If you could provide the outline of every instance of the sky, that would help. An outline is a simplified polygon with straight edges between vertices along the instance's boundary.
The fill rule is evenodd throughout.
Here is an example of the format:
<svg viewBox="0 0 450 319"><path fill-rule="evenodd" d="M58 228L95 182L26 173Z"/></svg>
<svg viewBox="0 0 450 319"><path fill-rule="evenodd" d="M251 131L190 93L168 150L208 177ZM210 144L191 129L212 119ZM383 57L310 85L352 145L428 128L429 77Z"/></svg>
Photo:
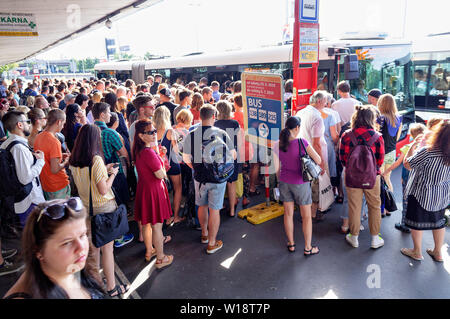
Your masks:
<svg viewBox="0 0 450 319"><path fill-rule="evenodd" d="M73 58L78 59L90 57L105 58L105 37L116 38L120 46L129 45L132 54L142 56L147 52L159 55L181 55L197 51L210 52L237 49L244 49L276 44L282 41L283 28L289 21L288 16L289 0L165 0L160 3L114 22L111 30L103 27L88 33L37 56L37 58L48 59ZM432 33L450 32L450 19L445 17L450 11L450 0L429 0L425 1L409 0L320 0L319 14L320 36L331 40L337 39L346 32L358 31L365 32L383 32L394 38L417 39ZM441 17L437 16L439 12L443 13Z"/></svg>

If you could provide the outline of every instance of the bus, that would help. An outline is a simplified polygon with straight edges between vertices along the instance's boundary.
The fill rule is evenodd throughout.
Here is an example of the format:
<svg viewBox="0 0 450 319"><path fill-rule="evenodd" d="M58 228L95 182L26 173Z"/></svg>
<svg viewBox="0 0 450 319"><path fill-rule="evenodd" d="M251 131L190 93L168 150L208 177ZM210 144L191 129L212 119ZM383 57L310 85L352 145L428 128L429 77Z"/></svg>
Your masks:
<svg viewBox="0 0 450 319"><path fill-rule="evenodd" d="M409 142L407 135L410 123L415 123L413 89L412 43L407 41L378 38L374 39L348 39L337 41L321 41L319 51L318 88L333 92L338 82L345 79L345 54L357 54L359 62L359 79L349 81L352 88L351 94L362 103L367 103L367 92L374 88L378 88L384 93L390 93L395 97L399 110L403 117L402 135L400 139L404 143ZM229 51L218 53L196 53L185 56L143 61L130 61L108 62L98 64L94 67L97 78L114 78L123 82L127 79L132 79L137 83L144 83L148 75L161 74L168 83L182 83L186 84L190 81L198 81L203 77L207 77L209 82L215 80L222 84L227 80L235 81L240 80L242 72L261 72L281 74L285 80L293 78L292 62L293 46L288 44L243 51Z"/></svg>
<svg viewBox="0 0 450 319"><path fill-rule="evenodd" d="M427 120L435 116L450 119L450 97L449 93L450 87L450 33L427 37L414 43L413 48L414 82L414 102L416 115L419 120Z"/></svg>

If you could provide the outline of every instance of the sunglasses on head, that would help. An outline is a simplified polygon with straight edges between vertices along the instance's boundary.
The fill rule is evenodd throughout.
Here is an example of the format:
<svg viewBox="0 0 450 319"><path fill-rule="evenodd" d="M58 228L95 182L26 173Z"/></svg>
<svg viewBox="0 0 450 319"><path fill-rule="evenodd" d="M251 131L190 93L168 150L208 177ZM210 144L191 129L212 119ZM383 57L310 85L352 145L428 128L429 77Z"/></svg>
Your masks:
<svg viewBox="0 0 450 319"><path fill-rule="evenodd" d="M37 224L39 222L43 214L49 217L54 220L56 220L61 219L64 215L65 217L65 208L68 207L73 210L77 212L81 211L83 207L82 200L78 197L73 197L64 202L51 205L47 206L46 208L42 209L37 220Z"/></svg>
<svg viewBox="0 0 450 319"><path fill-rule="evenodd" d="M143 132L143 134L149 135L153 135L157 133L157 131L155 128L154 130Z"/></svg>

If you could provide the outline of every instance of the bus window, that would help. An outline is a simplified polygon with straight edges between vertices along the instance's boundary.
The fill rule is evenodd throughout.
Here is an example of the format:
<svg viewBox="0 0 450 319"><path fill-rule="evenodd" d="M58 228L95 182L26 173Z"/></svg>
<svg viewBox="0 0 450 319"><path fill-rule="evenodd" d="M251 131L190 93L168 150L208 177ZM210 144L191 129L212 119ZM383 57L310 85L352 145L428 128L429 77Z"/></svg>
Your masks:
<svg viewBox="0 0 450 319"><path fill-rule="evenodd" d="M431 71L430 84L430 96L441 96L446 99L449 88L450 74L450 62L448 63L440 63L432 67Z"/></svg>
<svg viewBox="0 0 450 319"><path fill-rule="evenodd" d="M328 84L329 72L327 71L319 70L317 80L318 78L317 89L319 90L323 90L328 91Z"/></svg>

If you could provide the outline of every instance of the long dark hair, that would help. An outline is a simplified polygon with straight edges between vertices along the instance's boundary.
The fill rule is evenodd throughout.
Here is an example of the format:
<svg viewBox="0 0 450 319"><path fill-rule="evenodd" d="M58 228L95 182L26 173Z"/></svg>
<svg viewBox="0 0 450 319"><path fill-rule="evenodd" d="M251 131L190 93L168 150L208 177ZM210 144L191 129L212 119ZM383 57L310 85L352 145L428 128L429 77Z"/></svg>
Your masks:
<svg viewBox="0 0 450 319"><path fill-rule="evenodd" d="M290 142L289 141L290 134L290 130L297 128L300 124L300 118L296 116L289 117L285 124L285 128L280 132L279 143L279 147L283 152L287 152L289 147Z"/></svg>
<svg viewBox="0 0 450 319"><path fill-rule="evenodd" d="M66 110L66 121L63 128L62 133L65 137L65 140L70 151L72 151L74 143L75 137L74 129L76 122L77 124L77 119L75 114L80 110L80 105L79 105L75 103L67 105Z"/></svg>
<svg viewBox="0 0 450 319"><path fill-rule="evenodd" d="M25 264L25 292L30 294L32 298L41 299L69 299L67 292L61 287L55 284L43 271L36 255L44 246L48 239L62 226L67 222L83 219L87 222L87 214L84 208L78 213L66 206L64 216L59 219L53 219L43 214L39 222L37 220L42 210L52 204L59 202L63 202L63 200L55 200L42 203L35 207L27 219L27 222L22 235L22 254ZM88 290L94 289L104 294L98 269L93 254L92 243L89 238L89 251L84 269L80 273L81 285ZM89 234L89 222L87 225Z"/></svg>
<svg viewBox="0 0 450 319"><path fill-rule="evenodd" d="M84 101L89 100L89 97L87 95L83 94L79 94L76 96L75 103L81 106L82 105Z"/></svg>
<svg viewBox="0 0 450 319"><path fill-rule="evenodd" d="M101 131L97 125L87 124L82 126L78 134L74 144L73 150L68 163L72 166L81 168L91 166L93 161L94 156L100 156L104 162L104 157L101 142Z"/></svg>
<svg viewBox="0 0 450 319"><path fill-rule="evenodd" d="M110 108L111 112L119 112L119 111L117 107L117 95L114 93L107 93L104 98L104 102L110 105Z"/></svg>
<svg viewBox="0 0 450 319"><path fill-rule="evenodd" d="M147 119L142 119L144 120L140 120L135 123L135 134L133 142L132 152L133 156L133 160L136 161L141 151L145 148L145 144L143 140L137 135L140 133L144 133L147 127L153 124L152 123L151 121Z"/></svg>

